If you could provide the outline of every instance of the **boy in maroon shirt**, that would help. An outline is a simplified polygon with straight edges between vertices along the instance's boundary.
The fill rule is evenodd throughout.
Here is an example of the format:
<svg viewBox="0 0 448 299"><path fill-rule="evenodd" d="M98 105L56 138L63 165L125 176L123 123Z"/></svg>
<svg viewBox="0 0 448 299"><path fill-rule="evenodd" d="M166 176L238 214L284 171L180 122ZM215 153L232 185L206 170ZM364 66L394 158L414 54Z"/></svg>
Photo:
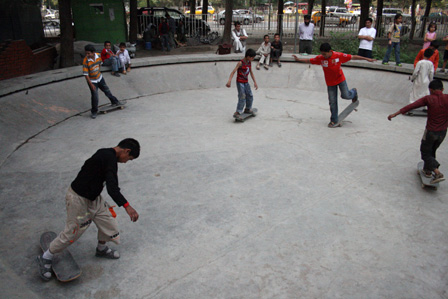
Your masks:
<svg viewBox="0 0 448 299"><path fill-rule="evenodd" d="M443 91L443 82L435 78L429 85L430 95L424 97L402 108L395 113L388 116L388 121L400 114L404 114L413 109L421 107L427 106L428 112L427 122L424 134L422 138L420 148L422 160L424 161L423 173L427 177L433 177L431 184L437 183L441 181L445 180L443 175L439 170L440 163L436 159L436 151L443 141L447 133L448 121L448 95L442 93Z"/></svg>
<svg viewBox="0 0 448 299"><path fill-rule="evenodd" d="M354 88L349 90L340 64L353 60L366 60L370 62L374 62L374 59L364 57L356 55L351 55L333 51L329 43L323 43L320 47L321 55L316 56L315 58L307 59L301 59L294 55L293 56L296 61L306 63L321 65L323 69L328 93L331 117L328 127L333 128L341 126L338 121L338 104L337 99L338 95L337 88L339 87L343 99L351 100L355 103L358 99L357 90Z"/></svg>

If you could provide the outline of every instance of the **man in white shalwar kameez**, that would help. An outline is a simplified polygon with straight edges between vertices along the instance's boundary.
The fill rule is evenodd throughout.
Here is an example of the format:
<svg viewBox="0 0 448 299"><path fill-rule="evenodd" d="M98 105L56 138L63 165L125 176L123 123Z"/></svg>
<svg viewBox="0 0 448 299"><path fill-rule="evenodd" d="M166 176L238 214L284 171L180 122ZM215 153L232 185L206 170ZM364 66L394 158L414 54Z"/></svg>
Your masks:
<svg viewBox="0 0 448 299"><path fill-rule="evenodd" d="M434 65L429 59L433 54L433 50L427 49L424 53L424 59L418 62L414 70L411 80L413 82L413 86L412 91L410 95L410 104L421 98L430 94L428 86L433 79L434 73Z"/></svg>
<svg viewBox="0 0 448 299"><path fill-rule="evenodd" d="M236 54L237 53L245 53L246 49L246 40L248 36L245 30L241 28L241 23L237 22L235 22L235 27L233 31L232 29L232 34L233 46Z"/></svg>

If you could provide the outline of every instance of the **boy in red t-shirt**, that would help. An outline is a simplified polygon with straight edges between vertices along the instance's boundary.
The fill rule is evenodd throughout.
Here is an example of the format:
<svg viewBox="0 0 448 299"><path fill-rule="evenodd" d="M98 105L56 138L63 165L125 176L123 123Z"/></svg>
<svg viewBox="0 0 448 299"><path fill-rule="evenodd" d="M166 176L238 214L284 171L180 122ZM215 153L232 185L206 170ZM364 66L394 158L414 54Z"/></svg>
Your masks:
<svg viewBox="0 0 448 299"><path fill-rule="evenodd" d="M103 66L112 66L112 75L119 77L118 71L121 67L121 63L118 57L111 49L111 42L109 41L105 41L104 44L104 48L101 53L101 58L103 62Z"/></svg>
<svg viewBox="0 0 448 299"><path fill-rule="evenodd" d="M370 62L374 62L374 59L364 57L356 55L351 55L333 51L329 43L323 43L320 47L321 55L316 56L315 58L307 59L301 59L294 55L293 56L296 61L305 63L309 63L318 65L322 65L327 86L331 117L328 127L332 128L339 127L338 118L338 106L337 99L338 95L337 88L339 87L343 99L351 100L355 103L358 99L358 96L356 88L349 90L346 81L345 77L341 68L341 64L353 60L366 60Z"/></svg>
<svg viewBox="0 0 448 299"><path fill-rule="evenodd" d="M251 63L254 59L256 55L256 51L252 49L248 49L245 54L245 57L239 62L231 73L227 83L226 87L231 88L231 81L236 71L237 73L236 84L238 92L238 100L237 109L234 114L234 118L241 119L241 115L244 110L244 113L252 113L253 96L250 85L248 81L248 76L250 74L254 82L255 89L259 89L257 84L251 68Z"/></svg>

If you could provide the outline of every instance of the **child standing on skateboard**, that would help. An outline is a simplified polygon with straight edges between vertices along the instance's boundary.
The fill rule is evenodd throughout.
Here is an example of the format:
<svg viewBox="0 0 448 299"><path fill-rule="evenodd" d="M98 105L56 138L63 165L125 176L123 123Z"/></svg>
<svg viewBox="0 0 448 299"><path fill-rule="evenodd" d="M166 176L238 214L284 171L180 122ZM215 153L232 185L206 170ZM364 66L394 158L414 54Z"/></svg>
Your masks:
<svg viewBox="0 0 448 299"><path fill-rule="evenodd" d="M85 52L86 56L83 61L83 74L85 77L88 85L91 92L91 118L94 119L97 117L98 107L98 89L101 89L111 102L113 106L123 105L111 92L104 79L100 71L100 67L102 63L101 57L96 53L93 45L85 45Z"/></svg>
<svg viewBox="0 0 448 299"><path fill-rule="evenodd" d="M238 100L237 109L233 116L235 118L240 120L242 112L252 114L253 95L248 80L249 73L251 75L256 91L258 88L257 84L251 68L251 63L254 59L257 53L252 49L248 49L245 54L245 57L237 64L235 68L231 73L228 81L226 85L229 89L231 86L231 81L236 71L237 73L236 84L238 92Z"/></svg>
<svg viewBox="0 0 448 299"><path fill-rule="evenodd" d="M41 256L37 257L39 268L39 273L43 280L49 280L51 277L51 267L53 255L62 251L79 239L93 221L98 229L98 244L96 250L96 256L112 259L118 259L120 256L118 252L106 246L106 242L114 242L118 245L120 237L116 220L112 215L108 205L101 195L105 183L109 194L119 207L123 206L133 222L137 221L139 217L138 213L129 204L120 191L117 174L118 168L117 163L125 163L130 160L136 159L140 153L140 146L137 140L129 138L121 141L116 147L100 149L90 158L86 161L75 179L69 188L66 194L66 200L67 218L65 229L51 242L48 250Z"/></svg>
<svg viewBox="0 0 448 299"><path fill-rule="evenodd" d="M443 91L443 85L442 81L436 79L430 82L429 87L430 95L424 97L402 108L395 113L388 116L388 121L400 114L404 114L413 109L426 106L428 110L428 114L426 126L421 142L420 150L422 160L424 161L423 174L429 178L433 177L430 184L434 184L445 180L444 175L439 170L440 164L436 159L436 151L443 141L447 133L448 121L448 95L442 93Z"/></svg>
<svg viewBox="0 0 448 299"><path fill-rule="evenodd" d="M329 43L323 43L320 47L321 55L316 56L315 58L307 59L301 59L294 55L293 56L296 61L304 63L310 63L322 66L327 86L328 95L331 114L330 122L328 125L329 128L339 127L338 118L338 93L337 89L339 88L341 92L341 96L343 99L352 100L352 102L356 102L358 100L358 96L356 88L349 90L346 81L344 74L340 65L351 60L366 60L370 62L374 62L374 59L364 57L356 55L351 55L333 51Z"/></svg>

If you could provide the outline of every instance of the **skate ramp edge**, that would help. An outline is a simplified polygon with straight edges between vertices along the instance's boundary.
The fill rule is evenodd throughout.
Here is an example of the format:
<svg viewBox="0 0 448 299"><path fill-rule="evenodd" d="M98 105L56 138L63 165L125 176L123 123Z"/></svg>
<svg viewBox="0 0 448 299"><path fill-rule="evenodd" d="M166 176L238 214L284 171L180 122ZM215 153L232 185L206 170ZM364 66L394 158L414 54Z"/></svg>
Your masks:
<svg viewBox="0 0 448 299"><path fill-rule="evenodd" d="M0 167L14 151L41 132L71 117L90 112L90 94L80 66L69 68L49 71L8 80L0 81L0 123L2 151L0 151ZM141 97L183 90L197 90L215 88L224 88L230 73L241 58L240 54L221 55L209 54L196 54L192 55L177 55L136 59L132 61L133 70L126 76L122 75L120 78L112 77L109 72L110 68L102 68L103 75L112 92L117 98L130 100ZM403 67L385 66L378 62L374 63L356 61L345 64L344 71L350 88L357 87L361 100L365 98L396 104L397 110L408 101L411 84L407 77L412 73L412 67L408 66ZM284 53L283 68L274 65L269 71L253 69L259 88L290 88L323 92L327 92L321 67L298 63L293 60L292 54ZM100 106L109 103L100 91Z"/></svg>

